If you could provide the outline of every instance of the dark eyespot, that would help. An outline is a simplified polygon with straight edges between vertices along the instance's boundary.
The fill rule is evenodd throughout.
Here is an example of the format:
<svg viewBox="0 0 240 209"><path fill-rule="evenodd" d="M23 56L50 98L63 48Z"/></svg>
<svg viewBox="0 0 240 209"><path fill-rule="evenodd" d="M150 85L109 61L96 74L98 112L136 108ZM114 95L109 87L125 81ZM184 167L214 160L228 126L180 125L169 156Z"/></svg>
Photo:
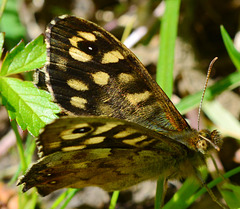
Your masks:
<svg viewBox="0 0 240 209"><path fill-rule="evenodd" d="M91 131L91 127L81 127L83 128L78 128L72 131L72 133L85 133Z"/></svg>
<svg viewBox="0 0 240 209"><path fill-rule="evenodd" d="M79 42L78 43L78 48L82 51L89 55L92 55L93 56L97 54L98 53L98 49L97 45L93 42L87 41L81 41Z"/></svg>

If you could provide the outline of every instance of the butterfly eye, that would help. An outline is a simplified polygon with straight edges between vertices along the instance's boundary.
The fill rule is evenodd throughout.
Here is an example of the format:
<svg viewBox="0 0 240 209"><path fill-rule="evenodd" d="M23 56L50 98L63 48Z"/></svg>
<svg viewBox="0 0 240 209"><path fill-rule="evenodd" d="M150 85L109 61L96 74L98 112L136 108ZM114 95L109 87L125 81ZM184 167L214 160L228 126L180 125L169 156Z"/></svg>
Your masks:
<svg viewBox="0 0 240 209"><path fill-rule="evenodd" d="M82 128L77 128L72 131L72 133L76 134L79 133L86 133L92 130L91 127L80 127Z"/></svg>
<svg viewBox="0 0 240 209"><path fill-rule="evenodd" d="M207 149L207 143L204 139L200 139L197 143L197 146L196 146L201 153L205 154Z"/></svg>
<svg viewBox="0 0 240 209"><path fill-rule="evenodd" d="M96 55L98 53L98 49L97 45L93 42L89 41L81 41L79 42L78 43L78 48L82 51L89 55Z"/></svg>

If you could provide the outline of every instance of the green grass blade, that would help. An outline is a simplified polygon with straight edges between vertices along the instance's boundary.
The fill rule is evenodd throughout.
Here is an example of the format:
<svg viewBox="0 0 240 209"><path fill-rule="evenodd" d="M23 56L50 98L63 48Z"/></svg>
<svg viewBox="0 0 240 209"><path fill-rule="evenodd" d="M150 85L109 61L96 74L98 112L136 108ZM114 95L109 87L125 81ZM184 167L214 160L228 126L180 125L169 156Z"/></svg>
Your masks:
<svg viewBox="0 0 240 209"><path fill-rule="evenodd" d="M192 204L195 201L203 194L206 192L207 192L205 187L202 188L196 193L187 200L188 204ZM238 174L236 173L240 173L240 166L238 167L233 169L224 174L223 175L224 179L225 177L226 179L231 177L232 176ZM223 178L221 177L219 177L215 179L214 180L207 184L208 188L212 188L218 184L223 181Z"/></svg>
<svg viewBox="0 0 240 209"><path fill-rule="evenodd" d="M166 3L166 5L165 12L161 22L160 35L160 48L157 69L157 73L156 78L157 82L170 98L173 90L173 71L174 61L175 43L177 35L178 21L179 16L180 0L168 0L164 2Z"/></svg>
<svg viewBox="0 0 240 209"><path fill-rule="evenodd" d="M223 26L221 26L220 29L223 40L228 53L232 61L236 68L240 71L240 53L238 52L234 46L232 41L229 35Z"/></svg>
<svg viewBox="0 0 240 209"><path fill-rule="evenodd" d="M203 109L204 111L214 124L215 124L220 128L222 133L228 134L231 136L235 136L236 138L240 138L240 124L238 120L229 112L224 108L223 108L219 102L215 101L210 101L212 102L205 102L203 106Z"/></svg>
<svg viewBox="0 0 240 209"><path fill-rule="evenodd" d="M213 85L207 88L205 95L204 100L211 100L216 96L228 89L232 89L236 87L240 84L240 73L238 72L234 72L225 78L217 82ZM199 105L201 99L202 91L200 91L196 93L183 98L176 106L179 111L183 114L196 107Z"/></svg>
<svg viewBox="0 0 240 209"><path fill-rule="evenodd" d="M112 195L109 207L109 209L115 209L116 207L117 202L119 194L119 191L114 191Z"/></svg>
<svg viewBox="0 0 240 209"><path fill-rule="evenodd" d="M240 208L240 198L239 200L240 194L240 186L235 185L231 184L224 184L223 189L222 188L221 193L228 205L231 209L236 208Z"/></svg>
<svg viewBox="0 0 240 209"><path fill-rule="evenodd" d="M157 66L156 79L157 82L169 97L171 97L173 89L173 74L175 43L177 35L178 22L180 5L180 0L171 1L173 0L170 0L165 1L166 5L164 15L161 22L160 35L160 46L158 62ZM158 180L157 191L156 189L155 209L159 208L163 205L164 185L165 179L160 177Z"/></svg>
<svg viewBox="0 0 240 209"><path fill-rule="evenodd" d="M71 200L76 194L77 192L81 190L82 189L68 189L69 192L66 199L64 203L60 208L61 209L65 209L66 208L68 204Z"/></svg>
<svg viewBox="0 0 240 209"><path fill-rule="evenodd" d="M162 177L159 177L158 181L157 182L157 186L155 198L154 209L158 209L161 208L164 203L164 201L165 191L166 193L165 188L166 179Z"/></svg>

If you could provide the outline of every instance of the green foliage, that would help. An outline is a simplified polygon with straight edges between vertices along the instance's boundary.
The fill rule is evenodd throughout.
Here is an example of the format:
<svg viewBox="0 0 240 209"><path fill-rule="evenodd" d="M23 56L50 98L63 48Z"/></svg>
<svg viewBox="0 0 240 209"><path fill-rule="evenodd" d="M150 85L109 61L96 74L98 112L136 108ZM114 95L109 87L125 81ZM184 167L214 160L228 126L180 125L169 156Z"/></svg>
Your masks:
<svg viewBox="0 0 240 209"><path fill-rule="evenodd" d="M26 47L22 41L8 53L6 55L3 62L2 68L0 74L0 76L8 76L14 74L25 72L41 67L45 64L46 60L46 48L43 40L43 36L41 35L33 41L28 44L27 43Z"/></svg>
<svg viewBox="0 0 240 209"><path fill-rule="evenodd" d="M8 49L10 49L14 47L19 41L19 40L24 38L26 35L26 30L24 26L22 24L20 20L19 13L20 8L19 8L21 1L15 0L7 0L6 6L4 10L2 18L0 24L0 31L4 31L6 35L5 40L6 38L6 45ZM1 5L3 2L4 1L0 1ZM21 10L23 9L22 7Z"/></svg>
<svg viewBox="0 0 240 209"><path fill-rule="evenodd" d="M43 128L46 124L50 122L58 116L54 115L59 112L59 108L56 104L51 102L51 97L49 93L45 91L37 89L32 82L22 81L16 78L8 77L11 75L32 70L38 68L42 67L45 63L46 59L46 49L45 44L43 40L43 36L39 36L39 37L25 46L23 42L21 42L8 53L6 55L3 62L2 67L0 74L0 91L2 98L3 105L5 105L9 113L11 120L16 119L21 128L24 130L27 128L29 132L35 136L37 136L41 128Z"/></svg>
<svg viewBox="0 0 240 209"><path fill-rule="evenodd" d="M231 184L224 184L223 189L221 192L222 195L229 206L231 208L239 208L240 206L240 198L239 200L240 194L240 186L238 186Z"/></svg>

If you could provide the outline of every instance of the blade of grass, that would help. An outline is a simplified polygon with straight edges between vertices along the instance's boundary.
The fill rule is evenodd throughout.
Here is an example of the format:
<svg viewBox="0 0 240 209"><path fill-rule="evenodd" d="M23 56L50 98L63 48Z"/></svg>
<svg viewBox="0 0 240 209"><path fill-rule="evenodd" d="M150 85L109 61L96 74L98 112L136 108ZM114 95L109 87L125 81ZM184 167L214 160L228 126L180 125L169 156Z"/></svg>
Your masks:
<svg viewBox="0 0 240 209"><path fill-rule="evenodd" d="M60 208L61 209L65 209L68 204L71 200L76 194L77 192L81 190L82 189L68 189L69 193L68 193L66 201L64 203Z"/></svg>
<svg viewBox="0 0 240 209"><path fill-rule="evenodd" d="M50 209L56 209L59 205L63 203L63 204L63 205L59 208L64 209L70 201L76 194L77 192L81 190L82 189L74 189L70 188L68 189L59 196L52 205ZM64 204L63 202L65 200Z"/></svg>
<svg viewBox="0 0 240 209"><path fill-rule="evenodd" d="M25 174L25 172L27 168L27 163L24 155L24 151L21 137L18 131L17 124L15 120L12 120L11 123L12 128L15 134L17 142L17 145L19 153L21 164L22 170Z"/></svg>
<svg viewBox="0 0 240 209"><path fill-rule="evenodd" d="M240 70L240 54L236 49L234 46L232 41L229 35L223 26L220 26L220 29L224 44L231 59L233 63L238 70L239 72Z"/></svg>
<svg viewBox="0 0 240 209"><path fill-rule="evenodd" d="M173 90L173 71L174 61L175 43L177 35L178 21L180 4L181 0L166 0L166 5L164 14L161 22L160 35L160 45L158 62L156 78L157 82L170 98Z"/></svg>
<svg viewBox="0 0 240 209"><path fill-rule="evenodd" d="M173 89L173 73L175 44L177 33L178 23L180 4L181 0L165 0L166 5L165 10L161 23L160 34L160 45L158 62L157 69L156 80L157 82L169 97L171 97ZM155 209L160 208L163 204L164 196L163 198L164 190L164 185L165 179L161 177L158 180L155 202Z"/></svg>
<svg viewBox="0 0 240 209"><path fill-rule="evenodd" d="M207 192L205 187L202 188L196 193L187 200L188 204L191 204L192 203L203 194L206 192ZM232 176L238 174L236 173L240 173L240 166L238 167L233 169L224 174L223 175L224 178L230 178ZM208 188L212 188L224 180L222 177L219 177L215 179L208 184L207 183Z"/></svg>
<svg viewBox="0 0 240 209"><path fill-rule="evenodd" d="M224 91L228 89L232 89L236 87L240 84L240 73L238 72L234 72L225 78L217 82L213 85L207 88L205 95L204 100L211 100L216 96ZM202 92L203 91L200 91L196 93L195 94L184 97L178 104L176 104L177 109L182 113L180 114L184 114L190 110L198 106L201 98Z"/></svg>
<svg viewBox="0 0 240 209"><path fill-rule="evenodd" d="M156 191L155 200L154 209L158 209L162 207L164 203L164 197L166 193L165 189L166 178L160 176L157 182L157 187Z"/></svg>
<svg viewBox="0 0 240 209"><path fill-rule="evenodd" d="M240 194L240 186L235 185L231 184L224 184L223 189L222 191L221 189L221 193L224 198L225 202L226 201L230 208L240 208L240 198L239 200Z"/></svg>
<svg viewBox="0 0 240 209"><path fill-rule="evenodd" d="M238 120L229 112L224 108L223 108L219 102L215 101L210 101L212 102L205 102L204 106L203 104L203 109L204 111L211 120L215 124L221 128L221 132L225 132L231 136L236 136L234 137L239 138L240 136L240 124Z"/></svg>
<svg viewBox="0 0 240 209"><path fill-rule="evenodd" d="M109 209L114 209L116 206L119 194L119 191L114 191L112 195L109 207Z"/></svg>
<svg viewBox="0 0 240 209"><path fill-rule="evenodd" d="M2 2L0 8L0 23L1 21L1 20L4 10L6 6L7 0L2 0Z"/></svg>

